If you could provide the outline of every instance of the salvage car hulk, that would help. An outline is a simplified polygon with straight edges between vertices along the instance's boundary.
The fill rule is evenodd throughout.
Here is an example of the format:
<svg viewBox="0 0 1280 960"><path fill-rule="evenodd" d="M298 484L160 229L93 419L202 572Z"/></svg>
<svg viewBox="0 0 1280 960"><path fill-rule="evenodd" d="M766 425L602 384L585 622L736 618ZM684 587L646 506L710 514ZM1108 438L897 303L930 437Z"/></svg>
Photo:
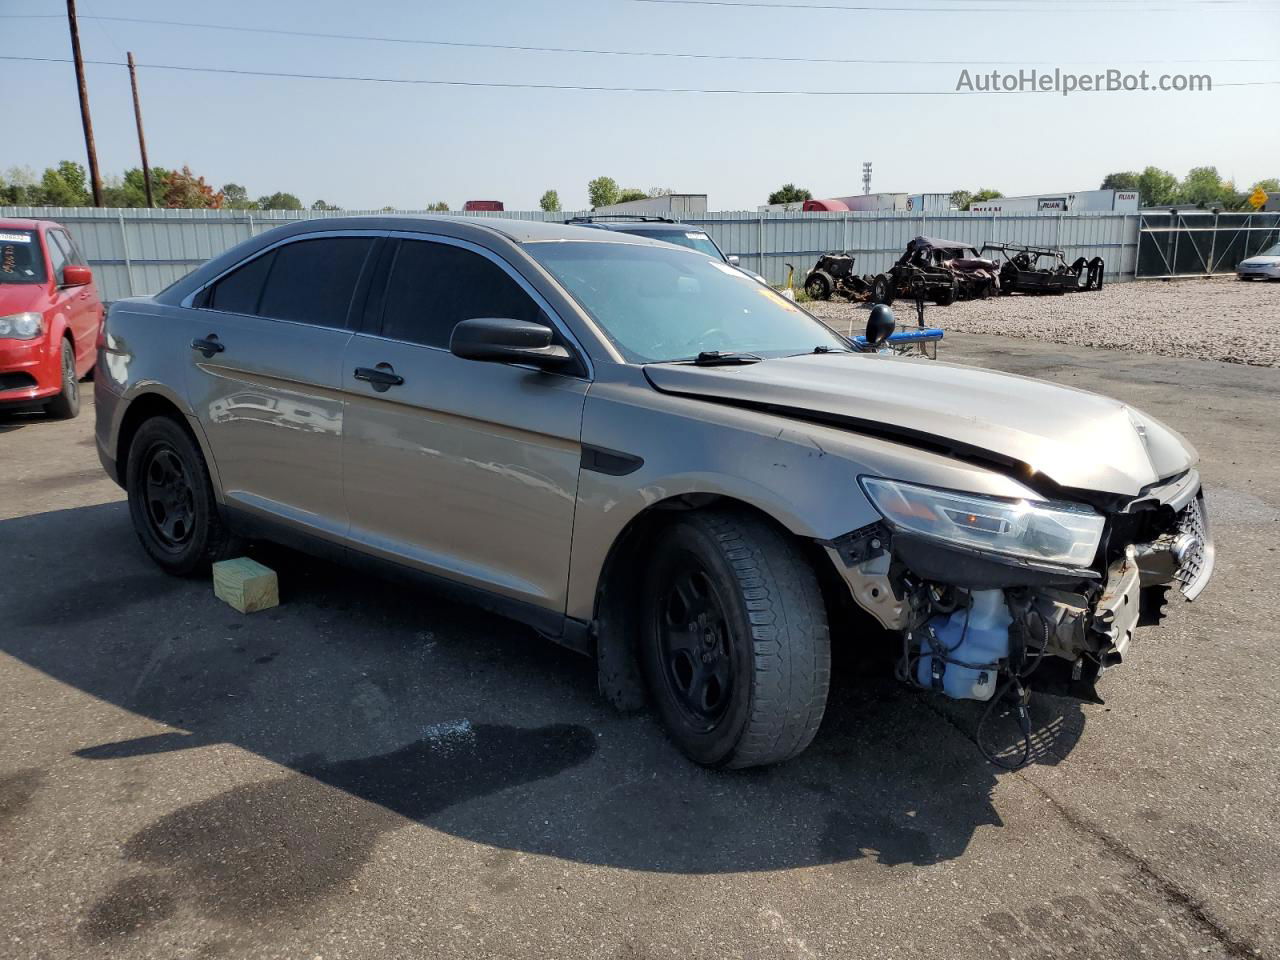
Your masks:
<svg viewBox="0 0 1280 960"><path fill-rule="evenodd" d="M1122 659L1138 625L1157 620L1169 585L1194 598L1211 573L1213 554L1192 448L1168 427L1124 404L1078 390L978 369L861 352L798 306L716 258L656 241L581 227L494 219L369 217L292 223L245 242L153 296L116 302L109 315L95 383L98 451L107 472L128 491L131 519L144 550L166 571L189 576L236 552L239 538L272 539L430 580L598 658L600 688L619 706L637 706L647 692L676 745L700 764L737 767L776 763L802 752L816 734L827 701L832 644L869 644L884 628L898 634L902 679L939 694L994 702L1043 676L1087 696L1098 673Z"/></svg>

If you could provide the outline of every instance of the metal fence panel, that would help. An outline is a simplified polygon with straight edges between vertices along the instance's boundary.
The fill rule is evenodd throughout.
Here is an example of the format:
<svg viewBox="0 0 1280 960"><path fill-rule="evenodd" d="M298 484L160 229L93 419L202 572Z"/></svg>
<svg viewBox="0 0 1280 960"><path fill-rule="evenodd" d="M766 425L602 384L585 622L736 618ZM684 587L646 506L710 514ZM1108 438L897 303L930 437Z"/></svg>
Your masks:
<svg viewBox="0 0 1280 960"><path fill-rule="evenodd" d="M709 231L726 253L740 256L743 266L759 271L773 283L786 282L788 265L795 267L797 283L822 253L845 252L856 257L858 273L878 273L893 264L910 239L919 235L940 236L982 248L983 242L994 241L1063 249L1069 262L1079 256L1104 258L1110 281L1145 274L1138 269L1139 219L1145 215L1110 213L1033 213L1003 214L899 211L826 213L727 211L696 214L684 221ZM69 227L96 273L106 300L153 294L201 263L243 241L282 224L312 218L384 213L380 211L284 211L50 208L0 208L0 217L29 217L56 220ZM561 222L582 212L507 211L469 213L465 216Z"/></svg>

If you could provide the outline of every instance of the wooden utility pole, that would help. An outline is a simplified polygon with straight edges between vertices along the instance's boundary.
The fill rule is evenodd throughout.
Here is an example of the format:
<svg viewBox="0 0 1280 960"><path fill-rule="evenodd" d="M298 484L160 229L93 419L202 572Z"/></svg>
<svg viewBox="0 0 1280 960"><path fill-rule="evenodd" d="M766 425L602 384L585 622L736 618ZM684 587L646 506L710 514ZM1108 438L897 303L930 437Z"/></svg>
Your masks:
<svg viewBox="0 0 1280 960"><path fill-rule="evenodd" d="M75 0L67 0L68 17L75 69L77 80L83 127L91 177L94 206L103 207L102 183L98 164L90 114L86 81L80 44L75 6Z"/></svg>
<svg viewBox="0 0 1280 960"><path fill-rule="evenodd" d="M132 52L127 52L127 59L130 76L137 131L141 156L142 173L144 179L146 202L149 208L154 206L152 192L151 175L147 155L139 97L134 58Z"/></svg>

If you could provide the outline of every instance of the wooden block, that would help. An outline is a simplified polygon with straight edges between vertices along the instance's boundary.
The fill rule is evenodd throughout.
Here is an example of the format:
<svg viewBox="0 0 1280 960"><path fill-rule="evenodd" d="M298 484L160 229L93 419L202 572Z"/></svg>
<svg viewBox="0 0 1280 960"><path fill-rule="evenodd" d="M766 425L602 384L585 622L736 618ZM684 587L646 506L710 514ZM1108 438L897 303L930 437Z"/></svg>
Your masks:
<svg viewBox="0 0 1280 960"><path fill-rule="evenodd" d="M250 613L278 606L278 576L273 570L247 557L240 557L213 564L214 594L241 613Z"/></svg>

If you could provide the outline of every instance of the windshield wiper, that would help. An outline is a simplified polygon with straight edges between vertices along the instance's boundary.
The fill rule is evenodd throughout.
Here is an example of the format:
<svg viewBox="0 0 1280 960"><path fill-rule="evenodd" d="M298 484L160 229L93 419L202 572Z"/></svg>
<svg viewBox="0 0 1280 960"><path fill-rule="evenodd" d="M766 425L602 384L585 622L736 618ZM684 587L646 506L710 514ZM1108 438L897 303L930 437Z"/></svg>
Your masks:
<svg viewBox="0 0 1280 960"><path fill-rule="evenodd" d="M708 366L743 364L761 362L764 358L751 353L739 352L701 351L692 361L695 365Z"/></svg>

